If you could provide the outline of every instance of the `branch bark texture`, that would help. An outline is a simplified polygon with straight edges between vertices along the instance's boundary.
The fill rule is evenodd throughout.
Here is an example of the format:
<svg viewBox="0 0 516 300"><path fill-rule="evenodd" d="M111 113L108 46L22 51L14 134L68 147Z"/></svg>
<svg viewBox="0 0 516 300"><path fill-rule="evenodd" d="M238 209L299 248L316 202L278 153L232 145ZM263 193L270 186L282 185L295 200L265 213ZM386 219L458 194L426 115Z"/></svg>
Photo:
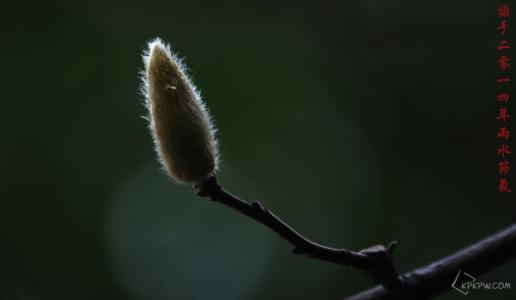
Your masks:
<svg viewBox="0 0 516 300"><path fill-rule="evenodd" d="M516 258L516 223L507 228L461 250L451 255L402 276L398 275L393 262L392 254L397 242L392 242L386 247L379 245L374 246L358 251L354 251L342 248L335 248L322 245L308 239L299 233L272 212L257 202L249 203L225 191L217 182L216 177L211 177L194 186L197 195L227 206L266 226L294 246L293 253L328 262L363 270L376 282L380 285L348 298L348 300L409 299L428 299L440 294L449 290L458 272L462 270L474 276L478 276L505 263L510 260Z"/></svg>
<svg viewBox="0 0 516 300"><path fill-rule="evenodd" d="M387 288L383 286L378 286L348 298L348 300L413 299L427 299L450 290L455 278L460 269L475 277L487 272L511 260L516 258L516 223L507 228L465 248L447 257L441 259L427 266L418 269L402 276L398 286Z"/></svg>
<svg viewBox="0 0 516 300"><path fill-rule="evenodd" d="M215 177L211 177L194 186L197 191L197 195L203 197L207 197L214 201L230 207L243 214L266 226L294 246L293 253L328 262L352 267L363 270L376 282L381 283L386 286L394 286L399 284L399 277L395 269L392 259L392 252L397 244L393 242L386 247L378 245L367 248L357 252L341 248L334 248L318 244L306 238L291 227L272 212L257 202L249 203L234 196L224 190L217 182Z"/></svg>

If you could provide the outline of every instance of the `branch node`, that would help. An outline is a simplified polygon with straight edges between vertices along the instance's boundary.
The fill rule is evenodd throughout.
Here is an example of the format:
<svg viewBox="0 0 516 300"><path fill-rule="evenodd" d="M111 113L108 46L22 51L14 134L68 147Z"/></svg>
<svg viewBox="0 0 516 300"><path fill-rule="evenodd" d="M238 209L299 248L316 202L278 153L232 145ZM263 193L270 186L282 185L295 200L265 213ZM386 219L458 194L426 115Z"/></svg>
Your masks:
<svg viewBox="0 0 516 300"><path fill-rule="evenodd" d="M401 280L395 268L392 257L392 253L397 245L397 242L392 242L386 247L382 245L376 245L362 250L358 253L365 254L370 260L367 270L368 274L372 279L374 281L383 284L387 288L393 288L401 284Z"/></svg>
<svg viewBox="0 0 516 300"><path fill-rule="evenodd" d="M398 242L396 241L391 241L387 247L387 252L389 252L392 256L393 251L394 251L398 244Z"/></svg>
<svg viewBox="0 0 516 300"><path fill-rule="evenodd" d="M264 212L266 211L266 210L263 205L259 202L258 201L254 201L251 203L254 209L257 210Z"/></svg>
<svg viewBox="0 0 516 300"><path fill-rule="evenodd" d="M196 196L203 197L209 197L214 194L216 190L221 188L218 184L215 176L210 176L205 179L201 181L197 182L193 184L193 188Z"/></svg>

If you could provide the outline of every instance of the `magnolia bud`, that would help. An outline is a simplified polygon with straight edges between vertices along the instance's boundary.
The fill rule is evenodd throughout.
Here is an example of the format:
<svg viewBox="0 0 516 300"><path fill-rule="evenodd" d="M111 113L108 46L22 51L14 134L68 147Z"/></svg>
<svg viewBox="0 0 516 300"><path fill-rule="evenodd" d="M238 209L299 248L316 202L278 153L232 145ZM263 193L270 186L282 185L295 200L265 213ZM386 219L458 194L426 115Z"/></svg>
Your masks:
<svg viewBox="0 0 516 300"><path fill-rule="evenodd" d="M145 68L143 89L146 97L146 104L149 114L149 125L155 144L156 151L159 159L167 173L177 182L188 183L194 183L199 182L214 174L218 166L218 156L217 143L214 136L215 131L206 108L197 90L185 73L185 69L181 62L159 38L148 44L148 49L143 56Z"/></svg>

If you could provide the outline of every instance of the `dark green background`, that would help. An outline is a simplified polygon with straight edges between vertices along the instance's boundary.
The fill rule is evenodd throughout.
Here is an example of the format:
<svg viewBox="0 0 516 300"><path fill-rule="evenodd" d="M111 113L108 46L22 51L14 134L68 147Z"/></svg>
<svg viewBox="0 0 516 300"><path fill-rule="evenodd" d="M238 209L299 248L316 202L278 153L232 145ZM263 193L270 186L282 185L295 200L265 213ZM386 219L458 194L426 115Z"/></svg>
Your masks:
<svg viewBox="0 0 516 300"><path fill-rule="evenodd" d="M264 228L226 208L195 197L189 187L172 184L158 168L139 90L142 52L147 41L158 36L169 42L186 62L216 121L223 163L218 177L227 189L247 199L261 201L310 238L329 245L360 249L373 244L399 240L395 258L400 270L404 272L431 262L514 222L516 214L516 197L497 194L496 84L497 1L366 1L281 2L273 1L84 1L80 2L14 1L1 4L1 73L0 162L0 299L127 299L142 300L191 299L338 299L372 286L359 271L293 256L289 245ZM507 291L472 291L466 299L510 299L516 297L516 266L514 262L478 279L486 281L510 281L514 289ZM462 299L460 293L452 291L438 299Z"/></svg>

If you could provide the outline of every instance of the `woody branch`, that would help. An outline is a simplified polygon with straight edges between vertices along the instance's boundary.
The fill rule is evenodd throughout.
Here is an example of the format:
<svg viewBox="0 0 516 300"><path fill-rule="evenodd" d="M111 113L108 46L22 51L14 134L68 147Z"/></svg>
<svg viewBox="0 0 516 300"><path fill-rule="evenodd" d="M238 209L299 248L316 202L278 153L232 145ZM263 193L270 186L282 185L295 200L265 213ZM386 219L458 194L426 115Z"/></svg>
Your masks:
<svg viewBox="0 0 516 300"><path fill-rule="evenodd" d="M346 249L341 249L324 246L311 241L304 237L273 213L257 202L249 203L230 194L219 186L214 175L218 167L218 151L214 128L203 102L195 87L186 75L182 63L161 40L157 39L149 43L149 49L144 54L145 71L143 88L149 113L149 124L159 157L167 174L177 182L192 184L199 195L232 208L266 226L294 246L293 252L324 261L352 267L363 270L383 286L359 295L355 299L388 299L404 297L410 299L432 296L448 289L450 275L461 267L471 272L479 274L492 268L516 256L516 224L509 229L427 267L401 277L397 273L393 264L392 255L396 242L391 243L386 247L379 245L367 248L357 252Z"/></svg>
<svg viewBox="0 0 516 300"><path fill-rule="evenodd" d="M382 286L378 286L346 299L351 300L372 300L395 299L427 299L445 292L451 289L451 286L460 269L474 276L478 276L487 272L511 260L516 258L516 223L507 228L465 248L451 255L404 275L400 277L399 285L392 288L386 288Z"/></svg>
<svg viewBox="0 0 516 300"><path fill-rule="evenodd" d="M230 207L268 227L294 246L293 253L329 262L344 265L364 270L376 281L388 286L398 284L399 277L394 267L391 256L396 243L391 243L387 248L379 245L356 252L345 249L332 248L312 242L294 230L277 216L257 202L249 203L229 194L218 185L215 175L219 163L217 142L213 125L198 91L186 75L183 64L159 38L149 43L149 47L144 56L145 69L143 90L146 96L146 103L149 114L149 124L159 157L167 174L177 182L192 184L197 190L197 194Z"/></svg>
<svg viewBox="0 0 516 300"><path fill-rule="evenodd" d="M352 267L363 270L376 282L381 283L387 287L395 286L400 284L398 275L393 264L392 255L396 242L392 242L386 247L378 245L367 248L357 252L346 249L341 249L324 246L309 240L299 233L269 210L257 202L249 203L234 196L224 190L217 182L216 177L212 176L198 184L194 185L197 195L201 197L207 197L213 201L230 207L264 225L279 235L294 246L293 253L328 262Z"/></svg>

